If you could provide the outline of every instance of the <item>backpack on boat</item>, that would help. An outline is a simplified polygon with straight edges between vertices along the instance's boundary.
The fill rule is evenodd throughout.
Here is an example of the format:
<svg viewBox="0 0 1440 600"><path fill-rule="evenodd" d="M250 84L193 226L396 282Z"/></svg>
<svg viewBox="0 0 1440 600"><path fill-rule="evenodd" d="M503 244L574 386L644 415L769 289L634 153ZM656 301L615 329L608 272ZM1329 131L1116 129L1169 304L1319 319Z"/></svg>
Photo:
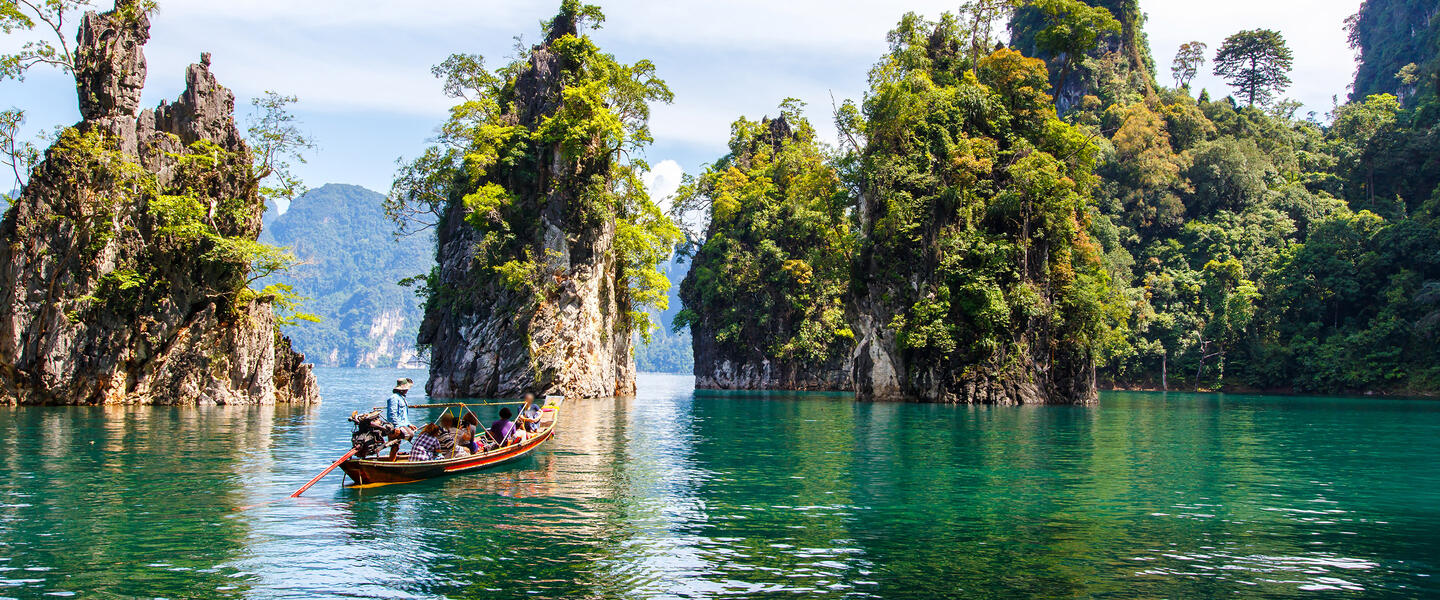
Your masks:
<svg viewBox="0 0 1440 600"><path fill-rule="evenodd" d="M392 434L394 427L384 420L380 410L376 409L362 414L356 411L347 419L356 425L352 435L352 447L357 449L356 456L360 458L376 455L387 443L387 439Z"/></svg>

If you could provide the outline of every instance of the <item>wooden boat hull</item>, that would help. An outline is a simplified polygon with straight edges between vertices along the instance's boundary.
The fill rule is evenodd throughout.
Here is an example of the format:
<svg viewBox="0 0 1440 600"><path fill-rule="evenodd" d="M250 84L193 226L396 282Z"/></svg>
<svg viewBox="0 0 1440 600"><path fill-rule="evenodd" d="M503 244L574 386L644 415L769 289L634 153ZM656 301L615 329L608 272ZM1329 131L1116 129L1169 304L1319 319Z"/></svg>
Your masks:
<svg viewBox="0 0 1440 600"><path fill-rule="evenodd" d="M393 462L385 457L366 459L350 458L339 466L351 480L350 488L413 482L449 475L484 470L515 461L528 455L552 437L558 421L558 410L542 428L523 443L459 458L409 462L407 454L399 454Z"/></svg>

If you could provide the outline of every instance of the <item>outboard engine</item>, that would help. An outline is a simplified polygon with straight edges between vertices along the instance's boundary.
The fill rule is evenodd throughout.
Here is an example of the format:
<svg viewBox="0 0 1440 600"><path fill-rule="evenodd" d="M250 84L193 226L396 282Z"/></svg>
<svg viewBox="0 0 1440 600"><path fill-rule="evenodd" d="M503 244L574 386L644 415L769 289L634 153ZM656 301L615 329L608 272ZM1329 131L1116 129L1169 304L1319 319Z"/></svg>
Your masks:
<svg viewBox="0 0 1440 600"><path fill-rule="evenodd" d="M376 409L365 413L353 412L349 419L355 426L352 436L352 447L357 450L356 457L363 458L375 455L385 446L394 429L392 425L383 419L380 410Z"/></svg>

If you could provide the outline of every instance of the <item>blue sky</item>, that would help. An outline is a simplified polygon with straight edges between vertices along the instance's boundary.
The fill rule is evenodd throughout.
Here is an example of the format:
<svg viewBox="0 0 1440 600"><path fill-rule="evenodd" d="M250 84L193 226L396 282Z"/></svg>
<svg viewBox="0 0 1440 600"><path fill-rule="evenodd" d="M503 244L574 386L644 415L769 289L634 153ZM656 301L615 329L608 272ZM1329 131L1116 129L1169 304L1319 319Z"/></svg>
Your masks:
<svg viewBox="0 0 1440 600"><path fill-rule="evenodd" d="M512 56L517 33L529 44L537 40L540 21L553 14L560 1L529 2L484 0L463 2L371 0L162 0L147 50L149 74L144 103L152 106L181 92L184 68L206 50L214 54L213 72L236 92L242 116L251 98L271 89L301 97L295 111L320 146L300 172L309 184L352 183L387 191L397 158L417 155L444 117L449 104L428 69L453 52L481 53L496 67ZM647 155L654 168L653 185L662 196L674 187L683 171L693 172L724 152L730 122L742 114L754 118L773 112L781 100L792 95L809 103L810 116L824 134L833 137L828 116L832 99L861 98L867 70L884 50L884 34L906 10L932 16L958 5L958 0L894 2L843 0L742 1L726 2L622 0L602 3L609 21L593 35L599 44L622 60L652 59L677 96L674 105L656 107L652 121L656 142ZM1344 96L1354 71L1352 52L1346 47L1343 19L1357 10L1360 0L1213 0L1201 4L1171 0L1141 0L1161 81L1169 84L1169 62L1180 43L1199 39L1214 49L1229 33L1258 26L1281 30L1295 52L1294 85L1286 94L1305 103L1305 111L1328 112L1333 95ZM59 73L37 72L22 83L0 83L0 105L27 108L31 131L78 121L73 84ZM1194 85L1226 91L1208 71ZM19 39L0 39L0 48L12 49Z"/></svg>

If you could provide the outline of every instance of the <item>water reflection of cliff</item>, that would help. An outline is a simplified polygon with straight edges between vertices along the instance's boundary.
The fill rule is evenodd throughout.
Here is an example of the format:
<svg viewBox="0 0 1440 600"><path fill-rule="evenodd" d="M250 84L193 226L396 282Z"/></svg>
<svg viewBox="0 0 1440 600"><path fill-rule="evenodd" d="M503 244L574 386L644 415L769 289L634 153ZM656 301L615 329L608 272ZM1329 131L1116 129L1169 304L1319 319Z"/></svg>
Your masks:
<svg viewBox="0 0 1440 600"><path fill-rule="evenodd" d="M182 408L104 406L88 407L5 409L0 412L0 462L5 476L0 478L0 542L10 560L5 565L32 575L22 585L39 592L76 591L125 596L215 596L237 591L236 571L216 567L246 550L247 523L228 518L246 497L244 488L255 475L244 461L235 461L235 453L264 453L270 443L276 411L276 407L214 407Z"/></svg>
<svg viewBox="0 0 1440 600"><path fill-rule="evenodd" d="M1440 529L1419 507L1435 497L1434 437L1416 437L1414 422L1434 430L1440 408L1407 404L1402 415L1328 405L1315 399L1245 401L1226 397L1116 394L1100 410L1063 407L959 407L861 403L818 395L693 395L683 379L646 379L642 398L571 402L558 435L533 457L490 472L368 490L341 490L334 475L297 502L282 498L347 448L349 410L373 405L394 376L347 370L327 379L331 401L316 408L0 408L0 595L28 597L54 591L88 591L104 596L314 596L504 598L881 596L886 598L1082 596L1207 597L1225 595L1293 596L1300 587L1325 585L1376 597L1434 595L1424 565L1398 559L1434 556ZM1425 451L1395 456L1384 443L1396 438Z"/></svg>

